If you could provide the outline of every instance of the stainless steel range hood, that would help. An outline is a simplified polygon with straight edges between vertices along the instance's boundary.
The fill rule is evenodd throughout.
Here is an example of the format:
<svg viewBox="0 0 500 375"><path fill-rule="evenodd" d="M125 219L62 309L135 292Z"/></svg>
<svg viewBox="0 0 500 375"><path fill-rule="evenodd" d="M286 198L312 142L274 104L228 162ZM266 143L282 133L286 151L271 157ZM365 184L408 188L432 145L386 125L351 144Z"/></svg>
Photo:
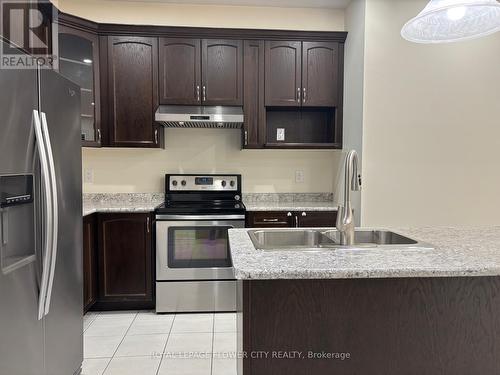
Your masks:
<svg viewBox="0 0 500 375"><path fill-rule="evenodd" d="M228 128L237 129L243 126L244 117L242 107L218 106L184 106L162 105L158 107L155 116L155 120L166 127L177 128Z"/></svg>

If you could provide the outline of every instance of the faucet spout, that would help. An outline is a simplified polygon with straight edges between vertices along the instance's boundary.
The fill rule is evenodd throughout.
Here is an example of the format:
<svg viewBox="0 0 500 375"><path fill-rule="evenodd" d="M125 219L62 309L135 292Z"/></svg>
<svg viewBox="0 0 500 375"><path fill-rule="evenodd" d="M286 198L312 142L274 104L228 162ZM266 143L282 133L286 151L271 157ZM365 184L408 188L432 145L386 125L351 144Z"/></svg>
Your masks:
<svg viewBox="0 0 500 375"><path fill-rule="evenodd" d="M360 179L358 179L358 156L356 150L352 150L347 153L345 163L344 194L343 205L339 206L336 227L340 234L340 239L341 245L354 245L354 235L355 231L354 216L351 201L351 191L360 191Z"/></svg>

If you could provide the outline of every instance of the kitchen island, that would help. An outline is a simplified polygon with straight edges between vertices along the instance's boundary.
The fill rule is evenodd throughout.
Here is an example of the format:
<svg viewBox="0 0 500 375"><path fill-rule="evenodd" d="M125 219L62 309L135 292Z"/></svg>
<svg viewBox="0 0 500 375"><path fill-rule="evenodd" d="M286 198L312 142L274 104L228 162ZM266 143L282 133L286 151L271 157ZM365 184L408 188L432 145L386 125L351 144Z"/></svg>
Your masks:
<svg viewBox="0 0 500 375"><path fill-rule="evenodd" d="M500 264L500 227L485 228L427 228L396 231L402 234L434 245L435 249L321 249L313 251L288 250L272 251L256 250L246 230L230 230L230 244L235 276L239 280L238 333L238 348L245 354L239 359L239 375L348 374L393 375L412 374L465 374L498 374L500 370Z"/></svg>

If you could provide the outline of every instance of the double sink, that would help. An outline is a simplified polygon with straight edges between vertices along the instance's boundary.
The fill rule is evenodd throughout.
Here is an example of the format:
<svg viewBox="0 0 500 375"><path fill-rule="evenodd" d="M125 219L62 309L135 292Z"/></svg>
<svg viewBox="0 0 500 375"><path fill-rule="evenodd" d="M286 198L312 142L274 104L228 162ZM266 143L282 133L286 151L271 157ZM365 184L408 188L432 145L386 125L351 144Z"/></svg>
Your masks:
<svg viewBox="0 0 500 375"><path fill-rule="evenodd" d="M331 249L377 249L381 248L388 249L433 249L432 245L421 242L391 231L374 229L355 229L354 240L354 245L350 246L340 245L340 233L335 229L273 229L251 230L247 231L256 249L269 251L286 250L308 250Z"/></svg>

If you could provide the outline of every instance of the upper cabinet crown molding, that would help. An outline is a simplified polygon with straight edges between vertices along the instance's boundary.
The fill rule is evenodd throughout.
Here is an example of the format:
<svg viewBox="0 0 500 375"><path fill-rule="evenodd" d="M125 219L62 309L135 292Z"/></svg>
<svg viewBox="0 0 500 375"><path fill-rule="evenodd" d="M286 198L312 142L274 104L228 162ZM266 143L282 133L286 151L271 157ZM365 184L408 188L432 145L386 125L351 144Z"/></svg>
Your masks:
<svg viewBox="0 0 500 375"><path fill-rule="evenodd" d="M155 37L176 38L193 38L224 39L236 39L253 40L266 39L279 40L320 41L328 41L344 43L348 33L344 31L314 31L258 29L221 28L199 27L163 26L145 25L126 25L102 23L98 23L75 16L59 12L59 23L96 32L102 35L135 35Z"/></svg>

